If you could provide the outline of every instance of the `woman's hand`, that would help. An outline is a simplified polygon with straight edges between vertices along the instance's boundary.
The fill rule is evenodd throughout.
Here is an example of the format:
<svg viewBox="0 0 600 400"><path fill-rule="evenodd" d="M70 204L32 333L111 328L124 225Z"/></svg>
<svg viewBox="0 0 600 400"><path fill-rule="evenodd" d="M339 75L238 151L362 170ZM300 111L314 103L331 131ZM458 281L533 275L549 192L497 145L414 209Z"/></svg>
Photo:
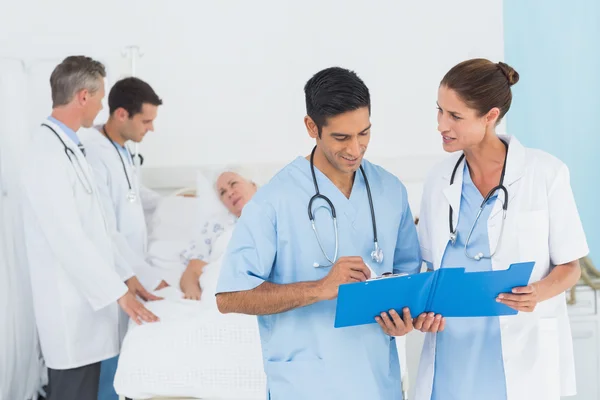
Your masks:
<svg viewBox="0 0 600 400"><path fill-rule="evenodd" d="M429 333L434 333L443 331L445 327L445 320L440 314L436 315L433 313L423 313L414 320L414 328L422 332Z"/></svg>
<svg viewBox="0 0 600 400"><path fill-rule="evenodd" d="M518 311L529 312L533 312L539 302L539 296L536 284L532 284L524 287L517 287L512 290L512 293L503 293L498 296L497 301L510 307Z"/></svg>

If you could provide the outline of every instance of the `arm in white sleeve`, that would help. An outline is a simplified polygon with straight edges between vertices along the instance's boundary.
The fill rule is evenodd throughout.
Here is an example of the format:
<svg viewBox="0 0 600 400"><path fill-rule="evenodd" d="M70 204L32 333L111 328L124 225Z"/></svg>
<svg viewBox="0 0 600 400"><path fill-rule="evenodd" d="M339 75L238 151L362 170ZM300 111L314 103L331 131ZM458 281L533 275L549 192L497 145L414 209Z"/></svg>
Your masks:
<svg viewBox="0 0 600 400"><path fill-rule="evenodd" d="M550 258L553 265L559 265L568 263L579 259L587 255L589 252L588 244L581 220L570 183L570 174L567 166L563 165L558 171L554 180L549 189L548 197L549 219L549 232L550 230L549 242Z"/></svg>
<svg viewBox="0 0 600 400"><path fill-rule="evenodd" d="M64 161L53 157L39 157L26 173L23 180L24 201L28 203L40 230L52 251L57 263L80 291L95 311L117 300L127 293L128 288L114 269L112 256L102 254L83 229L82 222L77 209L72 182L64 167ZM95 230L104 230L106 226L97 226Z"/></svg>
<svg viewBox="0 0 600 400"><path fill-rule="evenodd" d="M92 168L97 185L97 189L102 205L104 216L113 242L114 256L117 270L124 282L135 275L133 268L135 260L128 254L132 252L126 240L117 230L116 214L112 199L110 190L111 186L111 177L107 166L94 152L90 151L86 157Z"/></svg>
<svg viewBox="0 0 600 400"><path fill-rule="evenodd" d="M116 253L115 257L117 265L124 281L136 275L142 285L148 290L153 290L161 283L162 279L159 272L148 263L144 258L139 256L131 247L124 236L118 231L117 224L116 206L113 201L112 184L109 168L95 152L88 152L88 159L91 165L97 180L99 194L103 204L104 210L111 232L115 246Z"/></svg>

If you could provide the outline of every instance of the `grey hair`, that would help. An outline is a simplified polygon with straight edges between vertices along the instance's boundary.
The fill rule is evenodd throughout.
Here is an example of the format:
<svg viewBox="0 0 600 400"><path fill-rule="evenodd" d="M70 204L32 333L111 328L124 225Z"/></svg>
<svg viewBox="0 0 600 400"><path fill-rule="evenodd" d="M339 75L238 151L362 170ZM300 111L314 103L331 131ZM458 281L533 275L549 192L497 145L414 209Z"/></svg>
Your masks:
<svg viewBox="0 0 600 400"><path fill-rule="evenodd" d="M106 70L103 64L89 57L83 56L69 56L58 65L51 74L50 81L52 96L53 108L66 105L71 102L76 93L82 90L86 89L92 94L96 93L100 88L101 84L100 80L106 77Z"/></svg>
<svg viewBox="0 0 600 400"><path fill-rule="evenodd" d="M231 167L222 169L214 172L214 175L212 179L213 183L213 186L214 190L218 192L217 182L219 177L224 174L227 173L232 173L236 174L246 181L252 184L256 185L256 183L251 179L247 177L242 173L241 168L234 166Z"/></svg>

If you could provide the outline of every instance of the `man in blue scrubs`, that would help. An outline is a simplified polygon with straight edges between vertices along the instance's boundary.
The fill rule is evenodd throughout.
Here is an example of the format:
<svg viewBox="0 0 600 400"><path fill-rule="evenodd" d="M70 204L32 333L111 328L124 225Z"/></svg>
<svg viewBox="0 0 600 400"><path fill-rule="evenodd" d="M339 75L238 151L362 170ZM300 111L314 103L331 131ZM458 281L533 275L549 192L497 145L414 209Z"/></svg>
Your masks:
<svg viewBox="0 0 600 400"><path fill-rule="evenodd" d="M406 309L402 317L394 312L384 313L372 324L338 329L334 328L337 292L340 284L362 281L386 273L417 273L421 264L418 240L404 185L394 175L363 159L371 134L369 89L354 72L335 67L320 71L309 80L305 87L307 113L305 124L309 134L317 142L313 153L306 157L299 157L282 169L267 185L263 186L245 207L235 229L224 260L217 289L217 303L221 312L258 315L269 399L328 399L383 399L401 399L400 369L394 336L404 335L412 329L410 313ZM336 253L336 233L329 203L322 198L315 199L311 206L318 238L309 219L307 207L317 188L320 194L327 197L336 210L339 240ZM370 188L379 246L384 258L378 262L371 255L375 247L372 215L368 193Z"/></svg>

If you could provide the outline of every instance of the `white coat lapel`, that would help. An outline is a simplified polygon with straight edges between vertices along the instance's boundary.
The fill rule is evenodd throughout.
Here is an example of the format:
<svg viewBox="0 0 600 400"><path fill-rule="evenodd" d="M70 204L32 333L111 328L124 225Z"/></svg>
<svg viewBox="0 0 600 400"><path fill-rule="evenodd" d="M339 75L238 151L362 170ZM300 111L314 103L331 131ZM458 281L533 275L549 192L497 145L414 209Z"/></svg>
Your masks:
<svg viewBox="0 0 600 400"><path fill-rule="evenodd" d="M518 182L523 176L525 171L526 159L525 149L516 138L507 136L499 136L503 139L509 142L509 146L504 184L508 193L508 201L507 214L515 211L513 201L518 191L519 187ZM502 221L505 216L503 210L503 206L505 199L505 195L503 191L499 191L497 200L496 200L488 221L488 237L491 248L490 252L496 252L495 259L499 254L496 247L502 247L502 241L507 233L506 220ZM507 266L502 263L496 262L492 262L492 267L494 270L503 269Z"/></svg>
<svg viewBox="0 0 600 400"><path fill-rule="evenodd" d="M453 219L453 227L455 231L458 224L458 222L460 211L460 206L462 194L463 179L464 167L464 159L458 167L455 174L452 185L450 182L452 173L450 173L443 178L448 181L446 187L443 192L449 205L452 209ZM455 165L454 163L453 169ZM448 230L448 234L450 233Z"/></svg>
<svg viewBox="0 0 600 400"><path fill-rule="evenodd" d="M506 171L505 173L504 184L508 192L508 201L509 207L517 192L518 185L514 184L524 176L526 160L525 149L515 137L499 136L503 139L509 142L509 148L507 156ZM490 215L490 220L498 217L502 215L502 202L504 199L504 194L500 191L498 194L498 199Z"/></svg>
<svg viewBox="0 0 600 400"><path fill-rule="evenodd" d="M444 253L450 239L450 231L448 214L450 210L448 207L452 207L452 219L453 229L456 230L458 225L460 210L460 206L462 194L464 164L464 160L458 165L452 184L450 184L451 176L460 155L457 155L456 159L454 159L451 166L443 176L442 179L442 184L446 187L442 190L446 201L442 203L444 210L439 212L444 216L445 221L443 232L435 235L438 241L435 248L439 249L440 254L438 256L440 261L439 265L434 264L434 268L439 267Z"/></svg>
<svg viewBox="0 0 600 400"><path fill-rule="evenodd" d="M73 153L70 154L72 159L73 156L77 158L70 161L75 164L73 167L81 170L76 172L84 174L89 183L94 183L91 169L84 155L80 149L73 141L59 126L48 120L45 120L43 124L50 126L57 133L64 143ZM96 189L93 186L92 184L92 189Z"/></svg>

